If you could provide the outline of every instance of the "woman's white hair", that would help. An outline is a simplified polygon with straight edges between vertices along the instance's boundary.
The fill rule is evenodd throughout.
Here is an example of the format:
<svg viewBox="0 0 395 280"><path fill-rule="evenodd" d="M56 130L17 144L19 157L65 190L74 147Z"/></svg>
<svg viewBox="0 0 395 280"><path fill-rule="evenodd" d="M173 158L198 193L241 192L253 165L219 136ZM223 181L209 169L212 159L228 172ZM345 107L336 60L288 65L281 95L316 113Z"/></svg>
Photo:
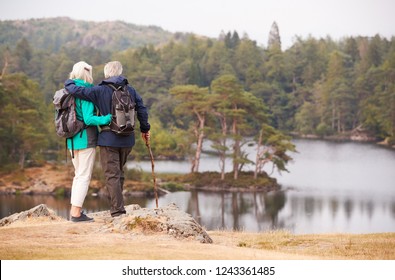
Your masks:
<svg viewBox="0 0 395 280"><path fill-rule="evenodd" d="M83 61L81 61L74 64L71 74L70 72L70 79L79 79L84 80L84 81L89 83L93 83L92 66Z"/></svg>
<svg viewBox="0 0 395 280"><path fill-rule="evenodd" d="M123 69L122 64L118 61L111 61L106 64L104 68L104 75L106 79L112 77L118 76L122 74Z"/></svg>

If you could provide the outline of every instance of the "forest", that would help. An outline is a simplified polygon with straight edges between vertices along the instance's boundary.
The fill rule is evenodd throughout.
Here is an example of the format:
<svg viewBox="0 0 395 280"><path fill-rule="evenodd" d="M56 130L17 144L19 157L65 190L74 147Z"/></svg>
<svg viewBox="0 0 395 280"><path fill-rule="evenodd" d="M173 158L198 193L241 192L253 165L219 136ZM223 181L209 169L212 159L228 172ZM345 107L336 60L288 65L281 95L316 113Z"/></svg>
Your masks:
<svg viewBox="0 0 395 280"><path fill-rule="evenodd" d="M296 150L289 136L338 137L349 138L355 131L362 132L375 141L395 145L395 38L387 39L378 34L373 37L347 37L337 41L331 38L297 37L288 49L282 49L280 28L274 21L266 46L259 46L245 34L239 35L236 31L220 32L218 38L208 38L194 34L177 33L171 34L158 27L144 27L118 22L97 23L71 20L67 18L0 22L0 169L5 170L32 165L51 159L64 160L64 140L57 137L54 131L52 97L68 77L74 63L83 60L92 65L96 85L103 79L103 68L106 62L116 59L123 64L124 74L142 97L149 110L152 135L152 149L157 158L190 158L192 172L198 172L203 143L209 139L223 168L226 157L232 157L234 179L246 164L255 164L255 176L261 172L264 165L269 163L282 172L291 158L287 152ZM252 163L243 152L242 146L257 144L256 160ZM147 154L143 142L138 140L132 153L133 157L140 158Z"/></svg>

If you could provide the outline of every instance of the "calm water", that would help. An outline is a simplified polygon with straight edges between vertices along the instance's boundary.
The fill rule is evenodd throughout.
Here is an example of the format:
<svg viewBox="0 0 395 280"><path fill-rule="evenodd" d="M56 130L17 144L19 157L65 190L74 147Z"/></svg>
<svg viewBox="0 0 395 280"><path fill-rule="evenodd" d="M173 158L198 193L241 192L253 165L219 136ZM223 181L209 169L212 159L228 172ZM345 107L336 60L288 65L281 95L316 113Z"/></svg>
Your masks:
<svg viewBox="0 0 395 280"><path fill-rule="evenodd" d="M369 144L349 143L338 143L322 141L294 140L298 153L292 154L294 160L288 167L290 173L272 174L282 185L281 191L268 193L220 193L198 192L177 192L159 198L159 206L164 206L170 203L176 203L180 209L189 213L202 225L209 230L222 228L239 230L260 231L275 229L284 229L296 233L318 233L339 232L360 233L395 232L395 151ZM67 217L69 200L43 196L0 196L1 208L1 217L30 208L41 203L45 203L57 211L61 216ZM184 173L190 171L188 162L156 161L155 170L159 178L161 172L173 172ZM89 197L84 206L88 212L108 209L107 200ZM219 170L217 159L206 155L202 160L200 171ZM127 198L126 204L137 203L143 207L155 207L155 202L151 199ZM128 168L137 167L150 172L150 162L130 162ZM254 147L249 147L250 157L254 158ZM271 166L267 166L267 171L271 172ZM229 161L228 171L232 168Z"/></svg>

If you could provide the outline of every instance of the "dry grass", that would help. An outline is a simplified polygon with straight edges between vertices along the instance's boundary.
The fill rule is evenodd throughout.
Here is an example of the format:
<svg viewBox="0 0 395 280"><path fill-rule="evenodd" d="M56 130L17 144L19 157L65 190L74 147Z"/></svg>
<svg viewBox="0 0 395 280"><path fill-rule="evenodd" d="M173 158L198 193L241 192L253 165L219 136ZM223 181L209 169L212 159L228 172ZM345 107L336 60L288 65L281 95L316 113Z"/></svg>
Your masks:
<svg viewBox="0 0 395 280"><path fill-rule="evenodd" d="M126 227L129 231L139 232L140 233L151 234L155 233L162 232L161 224L157 219L153 219L148 217L144 218L138 217L134 217L129 221L127 222Z"/></svg>
<svg viewBox="0 0 395 280"><path fill-rule="evenodd" d="M341 259L370 260L374 259L381 260L395 260L395 233L361 234L324 234L296 235L283 231L274 231L259 234L251 233L240 233L238 246L243 247L261 249L293 254L316 256L325 259Z"/></svg>
<svg viewBox="0 0 395 280"><path fill-rule="evenodd" d="M195 260L261 260L265 259L278 260L289 260L298 259L309 260L320 259L347 260L352 259L375 260L395 260L395 233L367 234L334 234L296 235L283 231L278 231L258 233L223 231L207 231L213 240L213 244L203 244L193 240L179 240L163 232L157 232L154 225L147 220L133 220L130 226L135 227L136 231L128 232L113 231L103 232L98 229L106 222L98 220L93 223L76 224L66 221L47 221L40 219L31 219L0 228L0 259L5 260L28 259L45 259L68 260L89 259L93 260L130 259L170 260L174 259Z"/></svg>

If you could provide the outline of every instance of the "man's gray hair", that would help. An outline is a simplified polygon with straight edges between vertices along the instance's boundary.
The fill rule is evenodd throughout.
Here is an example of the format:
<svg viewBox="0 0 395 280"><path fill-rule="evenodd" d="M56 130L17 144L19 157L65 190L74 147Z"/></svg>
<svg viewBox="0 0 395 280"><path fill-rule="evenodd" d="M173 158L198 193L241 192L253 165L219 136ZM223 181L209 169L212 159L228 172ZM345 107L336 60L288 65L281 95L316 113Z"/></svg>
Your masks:
<svg viewBox="0 0 395 280"><path fill-rule="evenodd" d="M121 75L123 70L122 64L118 61L111 61L106 64L104 68L104 74L105 78L108 78Z"/></svg>

